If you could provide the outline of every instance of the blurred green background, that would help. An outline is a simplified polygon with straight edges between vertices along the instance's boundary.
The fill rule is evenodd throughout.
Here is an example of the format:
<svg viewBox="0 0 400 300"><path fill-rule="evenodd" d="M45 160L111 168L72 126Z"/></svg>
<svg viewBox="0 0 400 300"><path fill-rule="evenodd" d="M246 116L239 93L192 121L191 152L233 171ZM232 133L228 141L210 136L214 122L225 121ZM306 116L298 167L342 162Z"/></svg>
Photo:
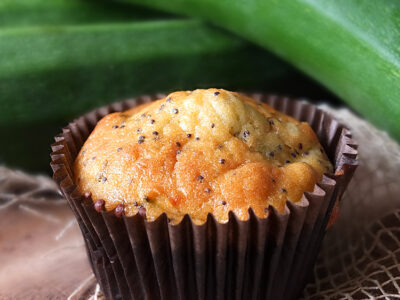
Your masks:
<svg viewBox="0 0 400 300"><path fill-rule="evenodd" d="M341 104L340 100L320 85L272 54L232 34L201 21L173 16L169 14L116 2L81 0L3 0L0 4L0 163L32 172L50 173L49 163L50 146L54 136L60 132L62 127L79 115L104 104L148 93L215 87L239 91L278 93L296 97L304 97L315 101L323 99L334 105Z"/></svg>

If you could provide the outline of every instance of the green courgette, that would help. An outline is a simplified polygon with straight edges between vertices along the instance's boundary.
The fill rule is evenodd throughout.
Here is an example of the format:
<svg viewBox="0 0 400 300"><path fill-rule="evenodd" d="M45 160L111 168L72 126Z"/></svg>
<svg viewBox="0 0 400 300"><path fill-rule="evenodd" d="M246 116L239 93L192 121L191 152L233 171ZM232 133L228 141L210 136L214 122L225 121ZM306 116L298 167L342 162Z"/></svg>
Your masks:
<svg viewBox="0 0 400 300"><path fill-rule="evenodd" d="M315 78L342 98L351 106L375 124L387 130L394 137L400 140L400 1L396 0L379 1L375 0L282 0L278 1L274 0L168 0L125 0L128 2L145 5L169 11L203 18L220 25L272 51Z"/></svg>

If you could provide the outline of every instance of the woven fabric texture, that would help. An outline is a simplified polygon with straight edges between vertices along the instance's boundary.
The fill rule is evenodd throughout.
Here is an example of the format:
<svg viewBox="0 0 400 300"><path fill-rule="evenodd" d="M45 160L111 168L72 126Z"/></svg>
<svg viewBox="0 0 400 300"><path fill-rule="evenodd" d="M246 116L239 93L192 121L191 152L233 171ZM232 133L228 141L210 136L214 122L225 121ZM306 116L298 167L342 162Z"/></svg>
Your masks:
<svg viewBox="0 0 400 300"><path fill-rule="evenodd" d="M336 110L326 106L321 107L326 110L351 129L354 139L359 143L359 159L360 165L342 200L341 215L337 222L327 233L314 272L314 281L307 286L304 292L304 299L400 299L400 146L385 133L377 129L372 125L356 116L347 109Z"/></svg>

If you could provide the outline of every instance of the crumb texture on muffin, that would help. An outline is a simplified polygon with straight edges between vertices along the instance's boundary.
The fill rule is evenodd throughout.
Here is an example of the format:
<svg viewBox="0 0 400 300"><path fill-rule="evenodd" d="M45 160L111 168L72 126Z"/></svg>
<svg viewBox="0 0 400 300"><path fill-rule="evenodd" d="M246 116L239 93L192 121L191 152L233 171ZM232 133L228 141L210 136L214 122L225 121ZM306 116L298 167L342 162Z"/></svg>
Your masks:
<svg viewBox="0 0 400 300"><path fill-rule="evenodd" d="M266 217L270 204L283 213L286 201L298 202L305 191L311 191L324 172L332 172L332 166L311 127L277 111L268 106L240 94L220 89L175 92L163 99L139 106L121 113L112 113L100 120L81 150L74 164L75 179L82 193L91 192L93 201L104 199L106 210L112 210L123 203L125 215L145 214L148 220L154 220L165 211L171 220L177 224L185 214L189 214L195 223L205 222L208 213L212 213L219 222L228 222L228 212L232 211L242 220L248 219L248 209L252 208L258 217Z"/></svg>

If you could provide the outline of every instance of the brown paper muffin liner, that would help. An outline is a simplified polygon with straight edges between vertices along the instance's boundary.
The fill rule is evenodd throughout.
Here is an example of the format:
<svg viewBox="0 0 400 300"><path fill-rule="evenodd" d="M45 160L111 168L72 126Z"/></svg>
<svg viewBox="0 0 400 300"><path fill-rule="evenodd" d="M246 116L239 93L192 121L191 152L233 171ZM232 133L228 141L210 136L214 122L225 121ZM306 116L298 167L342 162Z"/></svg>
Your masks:
<svg viewBox="0 0 400 300"><path fill-rule="evenodd" d="M306 192L299 203L288 202L284 213L280 213L271 206L268 218L258 218L250 208L248 220L242 221L231 212L227 223L221 224L210 213L205 224L195 225L187 214L177 226L170 224L165 213L153 221L148 221L138 214L130 217L116 217L113 211L97 213L91 200L83 197L73 180L72 167L76 156L98 121L111 112L122 111L140 104L164 97L164 95L145 96L110 105L91 112L79 118L64 128L62 133L55 137L56 142L52 145L51 164L55 180L69 203L78 221L85 241L87 252L94 273L107 299L297 299L310 275L335 203L339 201L357 166L357 145L352 141L350 132L326 113L309 103L276 96L253 94L250 96L300 120L308 122L317 134L335 169L335 174L324 174L321 182L315 185L313 192Z"/></svg>

